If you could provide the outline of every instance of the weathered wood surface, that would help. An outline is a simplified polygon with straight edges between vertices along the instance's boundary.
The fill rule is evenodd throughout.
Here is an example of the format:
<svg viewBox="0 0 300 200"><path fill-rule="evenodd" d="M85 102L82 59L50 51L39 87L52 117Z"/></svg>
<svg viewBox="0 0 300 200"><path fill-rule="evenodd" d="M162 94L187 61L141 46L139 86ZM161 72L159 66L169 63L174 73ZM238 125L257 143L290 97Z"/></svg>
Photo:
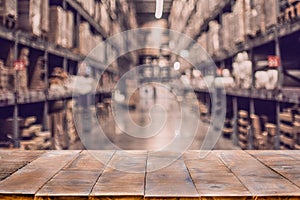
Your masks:
<svg viewBox="0 0 300 200"><path fill-rule="evenodd" d="M282 198L291 199L300 199L300 151L195 151L188 151L182 156L172 153L157 153L142 151L23 151L0 151L0 174L6 174L0 182L0 199L120 199L224 199L278 199ZM169 165L164 165L173 160Z"/></svg>

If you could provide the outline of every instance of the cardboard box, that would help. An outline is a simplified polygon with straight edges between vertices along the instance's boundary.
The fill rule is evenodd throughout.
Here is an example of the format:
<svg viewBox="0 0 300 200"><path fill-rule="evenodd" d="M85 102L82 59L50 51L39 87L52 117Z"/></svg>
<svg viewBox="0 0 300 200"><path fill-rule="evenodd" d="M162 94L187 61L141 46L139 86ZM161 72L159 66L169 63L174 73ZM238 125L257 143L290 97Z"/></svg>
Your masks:
<svg viewBox="0 0 300 200"><path fill-rule="evenodd" d="M68 48L72 48L74 44L74 16L73 12L69 11L68 10L66 16L67 14L66 32L67 30L66 37L67 41L66 46Z"/></svg>
<svg viewBox="0 0 300 200"><path fill-rule="evenodd" d="M57 6L52 6L50 9L50 30L48 34L49 41L50 41L58 45L65 46L67 45L67 36L65 35L66 33L66 26L67 16L65 11L61 7Z"/></svg>
<svg viewBox="0 0 300 200"><path fill-rule="evenodd" d="M4 18L9 16L10 17L14 18L16 21L17 17L17 1L15 0L0 0L0 17L3 17Z"/></svg>
<svg viewBox="0 0 300 200"><path fill-rule="evenodd" d="M48 32L49 30L49 1L47 0L19 0L18 3L18 28L22 29L22 30L30 32L39 37L44 33Z"/></svg>

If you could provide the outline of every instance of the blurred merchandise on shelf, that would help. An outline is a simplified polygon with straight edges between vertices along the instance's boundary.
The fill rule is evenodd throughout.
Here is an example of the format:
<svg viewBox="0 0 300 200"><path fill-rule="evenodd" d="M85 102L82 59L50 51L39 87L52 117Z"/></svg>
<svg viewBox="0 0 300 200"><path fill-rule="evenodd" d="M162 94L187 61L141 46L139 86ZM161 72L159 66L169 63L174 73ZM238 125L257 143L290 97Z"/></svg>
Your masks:
<svg viewBox="0 0 300 200"><path fill-rule="evenodd" d="M85 55L89 54L89 52L93 50L96 46L102 42L102 38L100 35L96 35L91 32L90 25L86 22L84 22L80 24L79 41L79 50L81 54Z"/></svg>
<svg viewBox="0 0 300 200"><path fill-rule="evenodd" d="M250 125L249 116L248 112L244 110L240 110L238 113L238 143L241 148L242 149L244 150L248 148L249 142L248 144L249 139L249 135Z"/></svg>
<svg viewBox="0 0 300 200"><path fill-rule="evenodd" d="M47 87L45 81L46 76L45 69L45 62L44 57L39 57L37 60L37 61L34 68L32 77L31 77L29 89L32 90L45 90Z"/></svg>
<svg viewBox="0 0 300 200"><path fill-rule="evenodd" d="M214 56L212 55L217 55L220 50L220 31L221 27L219 23L216 21L210 21L209 24L209 30L207 34L208 34L208 41L207 51L209 55Z"/></svg>
<svg viewBox="0 0 300 200"><path fill-rule="evenodd" d="M1 0L0 5L0 19L2 24L8 28L14 28L16 24L18 16L17 7L17 0Z"/></svg>
<svg viewBox="0 0 300 200"><path fill-rule="evenodd" d="M45 36L46 36L49 30L49 0L19 0L17 1L18 5L17 4L18 12L18 28L23 29L21 30L27 31L38 37ZM51 27L50 30L52 30L53 27Z"/></svg>
<svg viewBox="0 0 300 200"><path fill-rule="evenodd" d="M290 107L292 108L287 108L282 111L279 116L280 118L280 134L281 132L280 139L280 147L282 150L289 149L299 149L299 135L300 131L299 124L299 117L300 111L299 107Z"/></svg>
<svg viewBox="0 0 300 200"><path fill-rule="evenodd" d="M66 84L68 80L68 76L67 72L65 72L62 68L56 67L53 71L49 79L50 86L49 89L49 96L63 96L69 92L71 91L67 91Z"/></svg>
<svg viewBox="0 0 300 200"><path fill-rule="evenodd" d="M67 24L67 22L69 18L69 15L67 18L67 13L62 7L58 6L52 6L50 9L50 31L48 35L50 41L54 43L63 47L68 47L68 44L71 44L67 41L73 37L69 38L73 33L73 31L72 29L68 29L69 27Z"/></svg>
<svg viewBox="0 0 300 200"><path fill-rule="evenodd" d="M17 91L19 91L20 93L27 94L28 92L28 74L27 70L29 66L29 49L27 48L22 48L20 53L19 60L16 62L14 67L17 72L16 75L16 79L17 87L16 85Z"/></svg>
<svg viewBox="0 0 300 200"><path fill-rule="evenodd" d="M255 88L260 89L274 90L277 86L278 80L278 70L276 69L268 69L270 70L263 71L259 71L255 72Z"/></svg>
<svg viewBox="0 0 300 200"><path fill-rule="evenodd" d="M65 125L65 117L64 115L65 113L63 109L63 105L60 110L59 108L61 105L59 104L64 104L60 101L54 101L52 105L53 112L50 113L50 128L52 135L53 140L52 149L57 150L67 149L68 147L68 136L66 131L64 127ZM55 105L58 104L60 105Z"/></svg>
<svg viewBox="0 0 300 200"><path fill-rule="evenodd" d="M232 65L233 69L233 75L235 79L235 81L236 87L245 89L249 89L251 88L252 80L252 63L249 59L247 52L243 52L236 55L238 56L235 57L235 61Z"/></svg>

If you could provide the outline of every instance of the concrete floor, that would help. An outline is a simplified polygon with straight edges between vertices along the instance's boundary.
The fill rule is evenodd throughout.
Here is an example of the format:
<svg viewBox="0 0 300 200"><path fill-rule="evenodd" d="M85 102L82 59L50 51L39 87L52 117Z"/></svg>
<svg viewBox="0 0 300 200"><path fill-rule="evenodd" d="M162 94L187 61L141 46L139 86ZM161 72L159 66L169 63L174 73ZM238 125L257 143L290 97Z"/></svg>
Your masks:
<svg viewBox="0 0 300 200"><path fill-rule="evenodd" d="M141 99L137 103L135 109L128 110L127 107L117 104L113 104L110 112L98 112L98 115L95 115L95 109L88 109L89 113L81 110L76 114L77 118L77 127L81 141L86 149L109 150L113 149L134 150L146 150L155 151L159 150L174 151L196 150L200 149L208 130L209 124L201 120L195 107L189 105L195 103L185 99L180 101L171 95L165 96L154 99L149 98ZM240 149L236 146L234 146L232 140L225 138L222 135L218 138L213 138L211 143L217 142L213 149L218 150L227 150ZM78 143L71 146L71 149L82 149L83 147Z"/></svg>

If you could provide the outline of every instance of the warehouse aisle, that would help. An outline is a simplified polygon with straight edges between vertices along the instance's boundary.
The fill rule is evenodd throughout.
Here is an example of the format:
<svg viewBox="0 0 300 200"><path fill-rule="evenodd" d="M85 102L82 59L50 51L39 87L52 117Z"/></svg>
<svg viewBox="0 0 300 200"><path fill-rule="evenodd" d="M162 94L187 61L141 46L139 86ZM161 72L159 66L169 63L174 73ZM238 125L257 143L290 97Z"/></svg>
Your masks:
<svg viewBox="0 0 300 200"><path fill-rule="evenodd" d="M121 106L112 113L102 112L98 113L99 123L90 116L86 115L79 115L83 118L77 121L82 122L82 127L76 127L81 130L80 137L86 145L86 149L98 149L105 150L112 149L135 150L152 150L165 149L169 151L174 151L189 149L195 150L200 149L209 126L207 122L200 120L196 112L192 110L190 106L186 106L182 103L178 103L177 99L171 96L154 99L141 99L136 103L136 108L129 111L128 117L126 117L127 109ZM221 135L214 149L222 150L226 150L239 149L233 145L232 140L224 138ZM79 149L82 147L74 145L71 149ZM105 135L100 134L99 124ZM117 115L120 117L113 117ZM111 144L115 145L114 148Z"/></svg>

